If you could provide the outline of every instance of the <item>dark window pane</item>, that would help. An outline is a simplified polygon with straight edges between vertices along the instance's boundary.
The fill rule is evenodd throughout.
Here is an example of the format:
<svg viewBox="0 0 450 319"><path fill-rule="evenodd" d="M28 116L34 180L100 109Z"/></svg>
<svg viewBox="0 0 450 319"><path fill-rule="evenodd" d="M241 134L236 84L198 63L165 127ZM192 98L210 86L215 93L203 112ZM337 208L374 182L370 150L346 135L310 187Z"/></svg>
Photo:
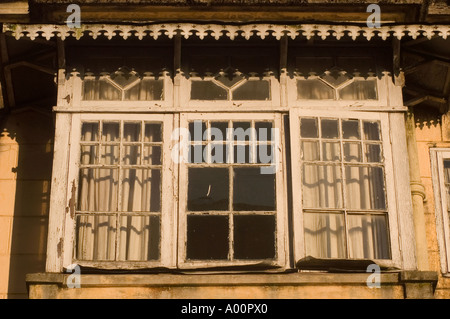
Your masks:
<svg viewBox="0 0 450 319"><path fill-rule="evenodd" d="M227 140L227 134L228 122L211 122L210 137L212 141L223 141Z"/></svg>
<svg viewBox="0 0 450 319"><path fill-rule="evenodd" d="M226 168L189 168L188 175L188 199L187 210L192 211L224 210L229 210L229 170Z"/></svg>
<svg viewBox="0 0 450 319"><path fill-rule="evenodd" d="M341 72L328 72L328 74L323 76L322 77L322 78L334 87L337 87L347 81L350 78L346 75L342 74L339 73Z"/></svg>
<svg viewBox="0 0 450 319"><path fill-rule="evenodd" d="M228 259L229 247L229 220L228 216L187 216L187 232L186 255L187 259L210 260L219 260Z"/></svg>
<svg viewBox="0 0 450 319"><path fill-rule="evenodd" d="M149 146L145 145L144 147L143 160L143 165L160 165L161 163L161 147L159 146Z"/></svg>
<svg viewBox="0 0 450 319"><path fill-rule="evenodd" d="M382 162L381 147L381 145L379 144L366 144L366 156L367 162Z"/></svg>
<svg viewBox="0 0 450 319"><path fill-rule="evenodd" d="M222 88L210 81L191 81L191 100L227 100L228 96L227 91L223 88Z"/></svg>
<svg viewBox="0 0 450 319"><path fill-rule="evenodd" d="M346 139L360 139L359 121L357 120L345 120L342 122L343 138Z"/></svg>
<svg viewBox="0 0 450 319"><path fill-rule="evenodd" d="M372 122L364 121L363 127L364 129L364 136L365 140L380 140L379 123L377 122Z"/></svg>
<svg viewBox="0 0 450 319"><path fill-rule="evenodd" d="M262 144L257 146L256 151L257 163L269 164L270 163L275 163L276 159L275 156L274 145L268 144Z"/></svg>
<svg viewBox="0 0 450 319"><path fill-rule="evenodd" d="M227 163L228 154L227 149L227 145L223 144L219 144L213 143L211 145L211 163Z"/></svg>
<svg viewBox="0 0 450 319"><path fill-rule="evenodd" d="M322 138L338 138L339 136L338 120L330 119L322 119L321 122L321 128Z"/></svg>
<svg viewBox="0 0 450 319"><path fill-rule="evenodd" d="M139 79L136 75L132 73L127 70L122 70L124 71L119 71L111 75L111 79L117 84L123 88L138 80Z"/></svg>
<svg viewBox="0 0 450 319"><path fill-rule="evenodd" d="M258 80L254 81L248 81L243 84L237 88L232 92L233 100L270 100L270 86L268 81L264 80Z"/></svg>
<svg viewBox="0 0 450 319"><path fill-rule="evenodd" d="M257 141L271 141L272 139L272 127L273 127L271 122L256 122L255 124L255 128L257 136Z"/></svg>
<svg viewBox="0 0 450 319"><path fill-rule="evenodd" d="M195 121L189 123L189 129L190 137L191 141L199 141L206 140L207 136L206 131L206 123L201 121Z"/></svg>
<svg viewBox="0 0 450 319"><path fill-rule="evenodd" d="M216 80L220 82L226 86L230 88L231 87L235 84L243 80L245 78L241 75L225 74L224 74L215 78Z"/></svg>
<svg viewBox="0 0 450 319"><path fill-rule="evenodd" d="M317 138L318 136L318 130L317 119L313 118L302 118L300 124L301 137L306 138Z"/></svg>
<svg viewBox="0 0 450 319"><path fill-rule="evenodd" d="M234 148L234 163L251 163L252 156L250 147L247 145L235 145Z"/></svg>
<svg viewBox="0 0 450 319"><path fill-rule="evenodd" d="M238 211L273 211L276 209L275 200L275 174L261 174L261 168L257 167L249 167L247 168L235 168L234 171L233 198L233 210Z"/></svg>
<svg viewBox="0 0 450 319"><path fill-rule="evenodd" d="M127 165L136 165L140 164L141 149L140 145L124 145L123 147L123 151L122 164Z"/></svg>
<svg viewBox="0 0 450 319"><path fill-rule="evenodd" d="M233 125L233 139L239 141L249 141L251 137L252 133L251 124L250 122L234 122Z"/></svg>
<svg viewBox="0 0 450 319"><path fill-rule="evenodd" d="M205 157L207 156L206 151L206 146L202 145L191 145L189 148L188 159L190 164L191 163L201 163L206 162L207 158Z"/></svg>
<svg viewBox="0 0 450 319"><path fill-rule="evenodd" d="M275 258L275 241L276 236L275 229L275 216L247 215L234 215L234 259L260 259Z"/></svg>

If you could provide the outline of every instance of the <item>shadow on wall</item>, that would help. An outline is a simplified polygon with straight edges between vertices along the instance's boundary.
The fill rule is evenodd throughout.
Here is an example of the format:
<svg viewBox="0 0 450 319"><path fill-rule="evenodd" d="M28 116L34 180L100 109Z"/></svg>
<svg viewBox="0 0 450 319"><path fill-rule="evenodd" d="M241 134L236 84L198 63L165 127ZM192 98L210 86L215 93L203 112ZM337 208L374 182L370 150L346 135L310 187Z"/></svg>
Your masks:
<svg viewBox="0 0 450 319"><path fill-rule="evenodd" d="M42 112L34 109L25 109L11 113L1 123L0 132L5 132L17 142L18 153L16 157L16 167L10 165L11 170L15 173L15 180L8 180L8 186L4 188L5 196L11 203L7 216L11 221L9 270L8 279L7 298L28 298L25 278L26 274L45 271L48 220L54 133L54 127L51 113Z"/></svg>

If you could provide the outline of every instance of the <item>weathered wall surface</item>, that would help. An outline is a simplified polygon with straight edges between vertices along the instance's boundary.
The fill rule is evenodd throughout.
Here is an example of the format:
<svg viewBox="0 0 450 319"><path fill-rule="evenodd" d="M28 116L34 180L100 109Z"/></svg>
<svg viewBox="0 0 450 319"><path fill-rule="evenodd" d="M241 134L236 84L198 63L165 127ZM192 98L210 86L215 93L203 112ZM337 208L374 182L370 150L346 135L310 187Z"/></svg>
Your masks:
<svg viewBox="0 0 450 319"><path fill-rule="evenodd" d="M437 116L433 119L432 115L425 115L424 112L419 112L415 114L416 122L416 135L421 177L426 193L426 200L424 204L424 210L426 221L426 231L428 248L429 270L435 271L439 274L439 278L435 293L435 298L450 298L450 278L442 276L439 247L437 238L436 209L434 195L430 154L430 147L450 147L450 114L448 113L442 117L442 121L438 121Z"/></svg>
<svg viewBox="0 0 450 319"><path fill-rule="evenodd" d="M53 121L50 115L42 114L33 110L23 110L3 118L0 124L0 131L2 135L0 139L0 298L28 298L25 278L26 274L45 270L45 261L47 234L49 197L53 148Z"/></svg>

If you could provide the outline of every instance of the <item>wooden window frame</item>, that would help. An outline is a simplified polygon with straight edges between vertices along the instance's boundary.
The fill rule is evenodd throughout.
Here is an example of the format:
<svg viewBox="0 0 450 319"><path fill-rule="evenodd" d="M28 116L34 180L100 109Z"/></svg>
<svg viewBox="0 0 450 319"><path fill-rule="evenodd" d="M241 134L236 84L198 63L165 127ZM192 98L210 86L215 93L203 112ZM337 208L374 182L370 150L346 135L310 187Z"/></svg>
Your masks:
<svg viewBox="0 0 450 319"><path fill-rule="evenodd" d="M175 257L174 232L175 204L173 200L174 184L172 175L173 167L173 161L170 160L171 154L171 139L173 128L173 120L171 115L161 114L151 114L141 115L129 114L106 114L85 113L72 115L70 141L70 151L68 169L68 187L66 191L68 203L66 207L70 207L71 214L66 214L64 229L64 246L63 267L67 267L73 263L83 266L106 269L133 269L163 267L173 268L175 265ZM75 235L75 226L76 222L74 214L76 203L79 173L80 155L81 126L83 121L99 121L97 120L122 121L131 121L142 120L152 122L158 122L162 123L162 158L161 171L162 175L161 182L160 241L160 259L157 261L96 261L76 260L74 255ZM120 212L114 213L119 216Z"/></svg>
<svg viewBox="0 0 450 319"><path fill-rule="evenodd" d="M293 141L300 141L300 118L305 117L344 118L367 120L375 120L380 122L384 159L384 165L386 206L389 229L391 259L373 260L376 262L385 266L392 267L401 267L402 263L399 246L398 207L395 188L396 186L393 161L393 148L391 142L391 134L389 126L389 117L387 113L344 111L335 111L313 110L296 108L290 111L290 129L292 168L292 188L293 208L294 250L294 259L299 260L306 257L303 222L302 191L301 180L302 182L301 163L300 159L301 149L300 142L297 143Z"/></svg>
<svg viewBox="0 0 450 319"><path fill-rule="evenodd" d="M440 253L441 269L442 274L446 276L450 276L450 226L449 211L445 181L444 176L444 160L450 160L450 148L431 148L430 152L432 179L435 201L436 225L437 235Z"/></svg>
<svg viewBox="0 0 450 319"><path fill-rule="evenodd" d="M278 147L275 148L276 156L275 164L276 210L276 258L271 261L267 261L266 264L272 266L287 267L289 255L286 253L288 245L288 231L287 227L288 223L287 214L287 197L285 181L285 166L283 158L283 123L281 114L272 113L182 113L180 119L180 127L187 128L190 121L201 120L222 120L235 121L270 120L274 122L274 128L280 129L280 134L275 136ZM222 167L237 166L248 167L253 164L232 164L228 163L220 164L197 164L181 163L180 168L179 218L178 257L178 264L180 268L189 268L218 267L237 266L252 265L260 263L262 261L248 261L244 260L234 261L224 261L186 260L186 254L187 210L186 206L187 202L188 180L187 174L189 165L196 167ZM187 185L182 188L181 185Z"/></svg>

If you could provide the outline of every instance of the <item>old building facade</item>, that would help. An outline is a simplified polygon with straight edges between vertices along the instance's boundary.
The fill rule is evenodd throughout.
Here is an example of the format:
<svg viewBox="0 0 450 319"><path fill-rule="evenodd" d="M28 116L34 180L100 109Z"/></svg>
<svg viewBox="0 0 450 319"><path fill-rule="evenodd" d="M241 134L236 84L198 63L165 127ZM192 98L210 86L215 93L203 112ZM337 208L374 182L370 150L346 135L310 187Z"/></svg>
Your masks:
<svg viewBox="0 0 450 319"><path fill-rule="evenodd" d="M31 0L0 3L0 94L0 298L372 298L385 299L450 297L450 101L450 7L448 1L386 1L376 6L368 1L214 1L94 0L76 1Z"/></svg>

